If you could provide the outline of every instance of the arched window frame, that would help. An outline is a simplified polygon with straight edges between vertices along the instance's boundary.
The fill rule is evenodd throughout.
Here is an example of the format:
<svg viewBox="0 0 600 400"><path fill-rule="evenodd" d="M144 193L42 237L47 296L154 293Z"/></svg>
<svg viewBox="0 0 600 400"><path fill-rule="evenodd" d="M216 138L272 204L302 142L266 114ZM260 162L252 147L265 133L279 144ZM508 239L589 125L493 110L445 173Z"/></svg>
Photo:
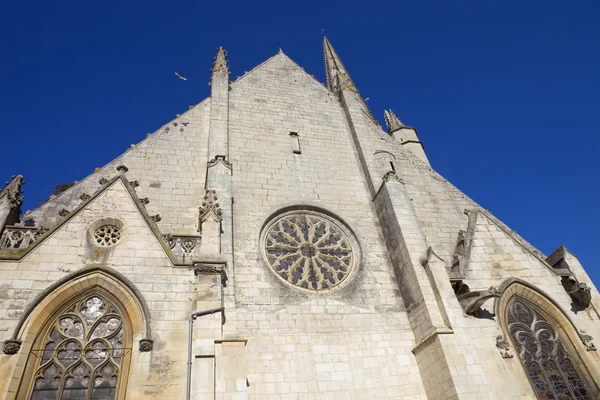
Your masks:
<svg viewBox="0 0 600 400"><path fill-rule="evenodd" d="M600 396L600 390L597 382L600 382L600 364L595 356L595 351L590 353L583 343L583 334L578 330L573 322L558 303L541 290L523 280L517 278L513 278L504 282L499 288L501 295L495 302L495 311L505 337L508 339L515 352L517 348L509 332L506 317L508 307L515 298L522 300L541 314L562 338L562 342L586 385L592 392L592 396ZM519 356L515 353L515 358L519 358L523 373L523 378L535 392L526 370Z"/></svg>
<svg viewBox="0 0 600 400"><path fill-rule="evenodd" d="M98 286L72 297L66 301L63 305L55 310L48 318L44 326L40 331L35 340L29 354L18 397L22 396L26 399L31 398L35 383L37 379L36 373L41 365L39 354L42 353L51 331L55 326L57 319L61 317L68 308L85 299L94 296L98 296L104 298L117 308L123 330L123 353L119 367L119 374L115 399L121 399L125 397L133 347L133 338L131 324L129 320L127 312L119 300L110 293L101 287Z"/></svg>
<svg viewBox="0 0 600 400"><path fill-rule="evenodd" d="M22 399L34 371L27 371L33 346L39 335L48 322L50 317L73 298L82 293L87 293L100 288L111 294L125 311L122 318L127 318L131 325L132 339L131 347L135 346L131 352L131 363L135 363L139 344L139 352L152 351L151 329L149 309L141 293L136 289L134 284L125 277L111 268L99 264L95 264L73 272L55 282L40 293L30 304L24 312L17 325L10 341L20 343L20 348L13 358L15 367L8 388L6 400ZM123 384L119 388L117 394L118 399L124 398L127 385ZM129 375L129 370L123 370L123 374Z"/></svg>

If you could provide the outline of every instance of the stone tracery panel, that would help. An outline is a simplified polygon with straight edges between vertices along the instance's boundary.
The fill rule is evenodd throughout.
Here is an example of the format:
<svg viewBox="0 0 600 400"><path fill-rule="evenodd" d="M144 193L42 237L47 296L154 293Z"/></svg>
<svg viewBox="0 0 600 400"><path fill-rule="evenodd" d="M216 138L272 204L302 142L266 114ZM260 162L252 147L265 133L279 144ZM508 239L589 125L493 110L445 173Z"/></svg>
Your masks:
<svg viewBox="0 0 600 400"><path fill-rule="evenodd" d="M82 400L101 399L116 399L117 387L121 371L121 363L124 353L124 335L122 317L120 311L104 297L99 295L91 295L74 303L54 319L38 352L37 369L33 378L33 385L29 399L33 400L66 399Z"/></svg>
<svg viewBox="0 0 600 400"><path fill-rule="evenodd" d="M310 211L300 211L286 214L277 218L267 226L263 241L265 259L274 272L282 279L295 286L305 289L317 291L328 290L339 285L347 279L355 266L357 258L357 246L353 237L340 223L324 215Z"/></svg>
<svg viewBox="0 0 600 400"><path fill-rule="evenodd" d="M534 390L539 399L548 399L565 400L569 399L592 400L592 395L576 366L570 353L565 349L564 340L559 333L543 315L525 301L518 299L513 299L508 306L506 313L506 319L508 331Z"/></svg>

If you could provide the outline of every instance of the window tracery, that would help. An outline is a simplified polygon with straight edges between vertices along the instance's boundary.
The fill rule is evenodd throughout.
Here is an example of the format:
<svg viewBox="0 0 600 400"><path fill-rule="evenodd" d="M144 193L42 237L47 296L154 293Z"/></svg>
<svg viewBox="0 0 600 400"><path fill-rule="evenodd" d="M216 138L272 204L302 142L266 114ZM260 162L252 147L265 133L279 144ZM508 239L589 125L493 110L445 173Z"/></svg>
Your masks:
<svg viewBox="0 0 600 400"><path fill-rule="evenodd" d="M99 227L94 233L94 239L97 245L104 247L108 247L116 245L120 241L121 237L121 231L119 227L112 225L107 224Z"/></svg>
<svg viewBox="0 0 600 400"><path fill-rule="evenodd" d="M509 333L524 367L527 375L538 398L545 400L555 399L560 400L574 399L583 400L592 400L592 394L581 376L571 355L565 348L565 339L561 337L559 333L537 309L521 299L513 299L508 306L506 314L506 320Z"/></svg>
<svg viewBox="0 0 600 400"><path fill-rule="evenodd" d="M124 354L124 331L122 313L105 296L94 294L74 302L53 320L42 341L38 356L31 392L30 400L50 400L67 399L72 400L115 399L122 366L122 361Z"/></svg>
<svg viewBox="0 0 600 400"><path fill-rule="evenodd" d="M269 265L282 279L295 286L305 289L318 291L331 289L346 280L354 267L356 256L350 235L346 233L344 229L332 220L320 214L305 211L287 214L277 219L267 227L264 239L264 247L265 257Z"/></svg>

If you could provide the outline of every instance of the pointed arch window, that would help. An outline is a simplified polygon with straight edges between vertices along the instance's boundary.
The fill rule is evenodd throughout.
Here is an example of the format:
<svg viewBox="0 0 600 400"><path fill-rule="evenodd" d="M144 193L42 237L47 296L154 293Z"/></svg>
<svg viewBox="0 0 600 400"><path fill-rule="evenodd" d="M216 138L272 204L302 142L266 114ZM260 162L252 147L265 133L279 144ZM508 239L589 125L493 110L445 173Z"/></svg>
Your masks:
<svg viewBox="0 0 600 400"><path fill-rule="evenodd" d="M127 321L117 303L104 294L94 293L74 300L55 315L36 342L33 352L36 356L35 371L32 377L28 400L88 400L97 399L108 400L117 398L117 390L124 366L124 343L129 330Z"/></svg>
<svg viewBox="0 0 600 400"><path fill-rule="evenodd" d="M570 350L569 339L561 336L559 332L537 308L525 300L515 297L510 301L506 310L506 321L509 334L534 390L539 399L548 400L552 399L561 400L573 399L584 400L593 400L592 392L584 380L575 358Z"/></svg>

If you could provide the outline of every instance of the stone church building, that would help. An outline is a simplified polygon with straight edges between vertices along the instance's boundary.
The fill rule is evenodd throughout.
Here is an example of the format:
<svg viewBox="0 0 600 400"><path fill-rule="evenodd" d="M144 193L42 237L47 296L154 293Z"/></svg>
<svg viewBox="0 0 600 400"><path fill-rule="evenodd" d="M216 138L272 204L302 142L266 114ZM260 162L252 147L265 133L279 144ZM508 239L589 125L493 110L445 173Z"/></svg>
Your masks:
<svg viewBox="0 0 600 400"><path fill-rule="evenodd" d="M391 111L385 111L386 131L378 124L328 39L323 40L327 85L323 85L281 51L238 79L230 80L225 50L219 49L212 65L211 96L187 110L106 165L32 211L21 214L23 177L15 176L0 195L0 398L13 399L339 399L600 399L600 358L593 341L600 338L599 293L574 254L562 246L547 257L433 170L416 129L406 125Z"/></svg>

